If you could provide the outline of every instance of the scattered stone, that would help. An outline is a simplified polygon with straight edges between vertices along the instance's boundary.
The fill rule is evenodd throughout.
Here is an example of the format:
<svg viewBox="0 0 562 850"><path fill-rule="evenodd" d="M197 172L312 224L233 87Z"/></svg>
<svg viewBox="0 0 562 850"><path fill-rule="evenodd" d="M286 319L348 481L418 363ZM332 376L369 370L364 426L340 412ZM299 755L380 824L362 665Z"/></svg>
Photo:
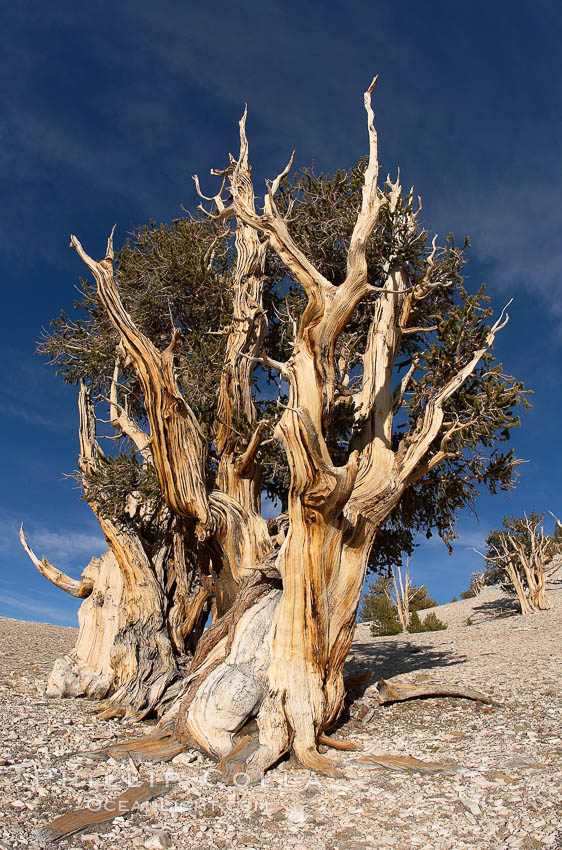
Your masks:
<svg viewBox="0 0 562 850"><path fill-rule="evenodd" d="M61 842L60 849L157 850L239 850L427 850L555 850L560 840L558 819L560 743L558 669L562 620L562 582L556 583L548 593L554 608L528 618L499 616L512 602L500 589L488 588L479 597L439 607L438 616L449 624L446 631L373 639L367 625L359 624L345 674L376 673L372 683L357 690L340 735L363 744L363 753L328 751L329 758L345 773L344 779L315 775L288 761L266 775L263 785L238 789L213 782L214 762L192 752L181 753L170 763L138 763L140 778L127 760L94 761L80 754L144 732L143 725L124 727L123 722L98 720L94 703L78 698L39 700L55 658L68 654L76 639L75 630L0 618L0 646L5 653L0 660L0 798L2 802L0 850L36 849L33 833L60 815L84 806L98 806L137 782L171 783L168 793L91 832L77 833ZM503 705L487 713L465 700L442 698L378 706L376 680L398 675L408 684L430 677L446 685L460 682L492 696ZM423 762L459 766L446 773L390 772L365 758L368 754L415 758ZM467 629L464 622L469 615L476 625Z"/></svg>
<svg viewBox="0 0 562 850"><path fill-rule="evenodd" d="M476 816L481 814L481 810L477 800L473 799L463 798L461 795L460 800L463 805L472 815Z"/></svg>
<svg viewBox="0 0 562 850"><path fill-rule="evenodd" d="M147 850L165 850L165 848L169 848L172 844L170 834L164 830L160 830L154 834L144 842L144 847Z"/></svg>
<svg viewBox="0 0 562 850"><path fill-rule="evenodd" d="M171 760L171 764L175 766L188 766L192 764L197 761L197 754L193 753L189 753L180 753Z"/></svg>
<svg viewBox="0 0 562 850"><path fill-rule="evenodd" d="M293 809L287 812L287 820L294 824L300 824L304 823L308 820L308 816L304 810Z"/></svg>

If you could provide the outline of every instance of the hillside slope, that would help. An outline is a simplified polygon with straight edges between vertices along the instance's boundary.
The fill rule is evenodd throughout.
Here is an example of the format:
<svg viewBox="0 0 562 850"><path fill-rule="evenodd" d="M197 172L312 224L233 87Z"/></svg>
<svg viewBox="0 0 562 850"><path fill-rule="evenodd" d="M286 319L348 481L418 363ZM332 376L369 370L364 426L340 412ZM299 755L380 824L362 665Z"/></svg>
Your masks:
<svg viewBox="0 0 562 850"><path fill-rule="evenodd" d="M142 847L203 848L278 848L300 850L367 850L377 848L447 850L558 848L561 740L560 659L562 615L562 586L560 582L551 586L552 610L523 618L514 614L511 598L492 588L475 598L438 607L437 613L449 626L446 631L372 639L368 625L359 625L348 665L349 673L371 670L376 678L400 675L405 682L424 676L446 683L459 681L491 694L503 705L492 707L462 699L427 699L379 707L374 683L355 696L346 721L334 734L363 742L366 753L329 753L345 774L341 779L318 777L287 761L268 774L262 786L235 789L213 784L212 762L198 755L182 754L169 765L140 766L141 777L169 778L176 783L165 796L92 832L60 841L58 848L107 847L123 850ZM78 753L147 731L125 722L97 720L93 704L83 700L46 700L43 695L46 676L54 658L72 646L76 634L72 629L0 619L0 729L0 786L4 812L0 828L0 848L33 847L33 829L72 808L99 803L119 795L129 781L139 781L129 763L93 761ZM370 754L411 755L440 766L436 774L388 771L367 760Z"/></svg>

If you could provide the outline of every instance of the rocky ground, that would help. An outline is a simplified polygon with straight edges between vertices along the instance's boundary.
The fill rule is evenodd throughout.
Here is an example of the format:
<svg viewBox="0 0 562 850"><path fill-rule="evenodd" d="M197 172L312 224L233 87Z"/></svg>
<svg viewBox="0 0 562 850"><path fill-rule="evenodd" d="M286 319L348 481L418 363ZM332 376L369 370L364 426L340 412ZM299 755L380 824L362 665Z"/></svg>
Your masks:
<svg viewBox="0 0 562 850"><path fill-rule="evenodd" d="M516 606L498 590L487 589L476 598L438 607L437 615L449 625L447 631L372 639L367 625L358 626L348 672L373 670L377 678L399 675L407 682L424 675L444 683L461 682L490 693L502 706L488 706L462 699L434 698L379 707L374 684L356 696L347 721L338 732L364 743L364 753L331 753L347 778L329 779L301 770L289 760L267 775L262 787L229 788L213 783L213 763L197 754L181 754L171 764L139 765L141 777L170 781L169 792L104 826L60 841L60 848L204 848L282 848L286 850L361 850L371 848L454 850L484 848L561 848L562 842L560 811L561 770L560 640L562 619L562 586L560 582L550 589L553 610L525 617L513 613ZM93 704L83 700L47 700L43 695L47 675L54 659L72 647L76 630L0 618L0 787L1 791L0 848L36 847L34 830L65 811L111 799L138 781L134 764L113 761L100 762L75 754L145 732L127 722L97 720ZM364 759L370 754L408 754L441 766L436 774L389 771Z"/></svg>

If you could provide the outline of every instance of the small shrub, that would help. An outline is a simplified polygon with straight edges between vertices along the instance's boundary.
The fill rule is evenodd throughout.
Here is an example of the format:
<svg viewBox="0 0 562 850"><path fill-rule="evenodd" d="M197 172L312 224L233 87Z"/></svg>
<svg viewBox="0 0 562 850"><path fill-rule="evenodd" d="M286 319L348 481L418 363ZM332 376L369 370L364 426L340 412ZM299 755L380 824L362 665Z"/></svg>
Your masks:
<svg viewBox="0 0 562 850"><path fill-rule="evenodd" d="M440 620L438 618L434 612L429 613L422 623L417 612L412 613L407 630L410 633L417 633L442 630L447 628L447 625Z"/></svg>
<svg viewBox="0 0 562 850"><path fill-rule="evenodd" d="M476 592L471 588L470 588L460 593L460 597L464 600L476 597Z"/></svg>
<svg viewBox="0 0 562 850"><path fill-rule="evenodd" d="M418 633L424 631L424 629L418 613L415 610L411 615L409 623L406 630L410 633Z"/></svg>
<svg viewBox="0 0 562 850"><path fill-rule="evenodd" d="M402 632L402 627L396 617L394 609L389 600L385 597L378 597L372 604L372 609L371 634L374 636L382 636L395 635Z"/></svg>
<svg viewBox="0 0 562 850"><path fill-rule="evenodd" d="M441 621L434 612L430 612L425 618L423 622L423 631L435 631L447 629L447 624Z"/></svg>
<svg viewBox="0 0 562 850"><path fill-rule="evenodd" d="M454 596L451 601L451 603L457 602L459 601L457 597L458 596Z"/></svg>
<svg viewBox="0 0 562 850"><path fill-rule="evenodd" d="M437 607L438 604L436 600L428 595L425 586L420 586L418 587L414 585L411 589L411 593L414 594L410 606L410 611L419 611L430 608Z"/></svg>
<svg viewBox="0 0 562 850"><path fill-rule="evenodd" d="M470 626L474 624L474 621L470 618L472 617L467 617L465 624L468 626Z"/></svg>

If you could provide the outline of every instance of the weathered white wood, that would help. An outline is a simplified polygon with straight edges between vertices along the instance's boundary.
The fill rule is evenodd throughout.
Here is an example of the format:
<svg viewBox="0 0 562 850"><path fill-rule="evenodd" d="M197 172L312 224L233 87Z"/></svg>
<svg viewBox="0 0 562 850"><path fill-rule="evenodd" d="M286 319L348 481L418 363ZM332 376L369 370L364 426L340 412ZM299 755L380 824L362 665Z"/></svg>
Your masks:
<svg viewBox="0 0 562 850"><path fill-rule="evenodd" d="M364 94L369 148L360 206L349 243L345 280L338 287L313 266L290 234L290 222L280 214L275 198L293 159L268 186L262 215L256 209L248 159L245 112L240 122L240 153L220 175L223 187L213 199L217 221L235 218L237 261L232 280L232 321L226 332L226 353L218 393L218 412L212 439L218 461L217 488L209 494L204 477L208 444L195 415L176 384L173 365L179 331L162 353L141 332L125 309L114 280L112 234L103 260L94 262L74 236L71 242L96 279L99 297L120 337L120 349L134 368L142 388L151 435L142 434L118 402L118 367L110 389L110 420L155 467L166 508L188 524L174 530L200 559L199 584L189 584L178 555L173 582L166 561L172 549L163 546L152 560L135 527L108 519L92 504L114 556L122 586L118 629L113 636L109 656L115 678L104 716L127 710L147 711L159 704L172 682L182 701L170 708L165 720L175 719L177 736L186 746L194 743L218 759L227 779L240 765L255 779L289 749L307 767L337 775L337 769L318 748L342 711L345 694L343 666L350 645L369 553L379 529L408 487L446 459L454 425L446 432L436 453L426 459L444 425L444 404L471 375L507 319L502 314L479 349L468 356L455 375L433 391L417 426L397 448L392 443L393 421L417 365L413 363L394 393L390 382L403 333L431 330L407 327L414 303L449 281L433 281L436 240L414 285L399 251L388 258L377 287L368 282L367 247L384 205L408 235L418 226L412 204L404 202L398 178L382 192L378 186L378 146L371 100L376 78ZM257 361L278 368L288 385L288 399L272 436L284 447L291 480L284 529L270 536L260 507L260 446L268 425L262 421L248 439L235 430L238 415L253 423L257 414L252 399L252 371ZM338 340L362 299L371 294L378 296L364 350L362 384L354 394L356 438L346 464L335 466L324 434L337 401L336 356ZM288 362L272 364L262 347L267 325L262 296L265 250L269 245L307 296ZM201 636L188 674L178 688L183 627L189 631L213 598L213 625ZM81 389L81 469L91 470L100 456L90 400ZM172 605L167 595L169 582L178 588ZM99 653L107 662L107 641ZM231 199L222 199L227 183ZM251 719L258 733L246 726Z"/></svg>
<svg viewBox="0 0 562 850"><path fill-rule="evenodd" d="M74 648L68 655L56 660L48 680L46 694L51 697L84 696L101 700L115 690L115 671L112 666L112 650L117 632L125 626L123 603L123 584L118 564L112 552L108 550L99 558L94 558L83 572L93 581L92 592L81 605L78 612L79 634Z"/></svg>
<svg viewBox="0 0 562 850"><path fill-rule="evenodd" d="M93 587L93 582L90 574L83 573L80 580L73 579L65 573L55 567L48 561L46 557L39 559L27 543L24 533L23 522L20 527L19 536L23 547L34 564L42 575L50 581L56 586L73 596L80 598L85 598L91 594Z"/></svg>
<svg viewBox="0 0 562 850"><path fill-rule="evenodd" d="M424 457L443 425L443 404L472 373L505 321L502 314L482 346L428 402L424 419L399 455L391 446L393 414L401 399L393 396L390 384L394 363L414 298L424 298L434 284L431 275L436 249L434 241L423 280L412 290L399 260L390 258L368 338L363 364L363 384L356 397L357 421L368 420L345 467L334 468L323 434L324 419L334 402L336 343L359 301L373 289L367 281L366 246L384 202L396 207L402 190L397 179L385 199L378 188L377 140L370 100L376 79L365 94L370 155L364 175L363 198L350 244L346 281L337 287L316 270L291 238L288 224L279 213L274 197L286 168L271 184L265 197L263 216L255 211L247 161L245 114L240 124L241 158L221 174L224 181L220 194L214 198L218 219L234 216L238 222L260 231L307 295L308 302L296 331L291 358L280 367L289 388L289 399L273 435L284 447L291 476L288 511L288 528L275 562L283 583L283 592L276 604L267 642L272 656L267 671L267 689L261 696L251 670L228 663L228 654L220 663L211 664L194 697L190 692L179 714L179 723L208 751L220 758L225 769L242 761L255 777L290 747L305 766L337 774L335 767L316 747L321 735L338 718L344 699L343 665L350 645L367 561L377 531L401 497L406 486L422 473ZM256 648L261 637L259 608L239 620L235 633L247 647ZM233 732L255 714L260 740L247 736L234 747ZM404 228L414 228L416 213L405 211ZM228 177L231 201L228 207L221 197ZM236 180L242 167L246 170L243 188ZM431 465L446 458L445 446ZM243 688L244 700L233 696Z"/></svg>

